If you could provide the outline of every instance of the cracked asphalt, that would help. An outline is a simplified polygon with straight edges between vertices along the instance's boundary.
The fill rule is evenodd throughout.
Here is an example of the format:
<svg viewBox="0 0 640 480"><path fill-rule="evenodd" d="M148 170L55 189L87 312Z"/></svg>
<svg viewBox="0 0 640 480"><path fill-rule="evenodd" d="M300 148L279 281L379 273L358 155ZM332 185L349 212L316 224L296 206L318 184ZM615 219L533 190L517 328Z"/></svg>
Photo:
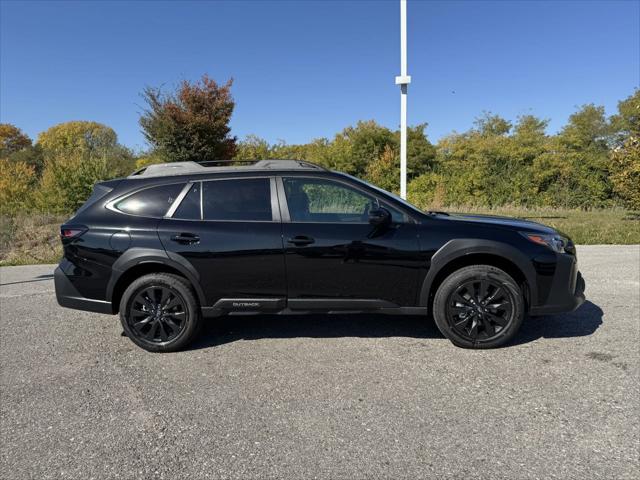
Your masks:
<svg viewBox="0 0 640 480"><path fill-rule="evenodd" d="M461 350L446 341L431 322L417 317L371 316L281 316L231 317L209 321L198 343L191 350L172 354L148 354L122 336L118 318L59 308L53 292L52 265L0 268L0 479L204 478L261 479L274 478L364 479L373 478L637 479L640 468L640 246L579 246L579 264L587 283L587 303L571 314L528 319L516 340L507 348L485 351Z"/></svg>

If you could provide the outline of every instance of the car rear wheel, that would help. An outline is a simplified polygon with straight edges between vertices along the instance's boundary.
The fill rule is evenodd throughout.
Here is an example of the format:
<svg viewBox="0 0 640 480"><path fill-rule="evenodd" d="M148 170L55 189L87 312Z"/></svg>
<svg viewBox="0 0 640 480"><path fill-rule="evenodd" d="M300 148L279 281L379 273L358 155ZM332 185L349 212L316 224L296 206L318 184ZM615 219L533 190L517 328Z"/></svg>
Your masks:
<svg viewBox="0 0 640 480"><path fill-rule="evenodd" d="M511 340L520 328L524 317L524 303L521 289L511 276L502 270L488 265L475 265L462 268L452 273L442 282L435 295L433 306L433 315L439 330L456 345L465 348L492 348L500 346Z"/></svg>
<svg viewBox="0 0 640 480"><path fill-rule="evenodd" d="M122 296L120 307L120 317L123 328L127 336L135 343L146 350L154 352L169 352L178 350L189 344L197 332L200 321L200 313L197 300L189 283L180 276L164 273L156 273L142 276L131 283Z"/></svg>

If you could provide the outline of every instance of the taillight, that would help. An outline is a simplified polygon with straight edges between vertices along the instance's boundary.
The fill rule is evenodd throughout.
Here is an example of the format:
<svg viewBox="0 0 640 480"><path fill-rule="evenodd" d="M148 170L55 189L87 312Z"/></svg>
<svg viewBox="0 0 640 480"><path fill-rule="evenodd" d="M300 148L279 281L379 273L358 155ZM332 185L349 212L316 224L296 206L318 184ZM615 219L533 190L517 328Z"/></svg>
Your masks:
<svg viewBox="0 0 640 480"><path fill-rule="evenodd" d="M78 237L87 231L87 227L83 226L73 226L63 225L61 228L61 238L66 240Z"/></svg>

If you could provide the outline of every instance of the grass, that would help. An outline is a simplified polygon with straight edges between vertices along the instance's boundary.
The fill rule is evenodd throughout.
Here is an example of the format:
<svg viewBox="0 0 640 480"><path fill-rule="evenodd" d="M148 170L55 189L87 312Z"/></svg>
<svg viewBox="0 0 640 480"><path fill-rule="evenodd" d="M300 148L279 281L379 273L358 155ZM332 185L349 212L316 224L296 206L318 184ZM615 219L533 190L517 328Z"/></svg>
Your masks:
<svg viewBox="0 0 640 480"><path fill-rule="evenodd" d="M551 226L567 234L578 244L640 244L640 213L617 208L600 210L567 210L546 208L536 209L527 209L506 207L484 208L449 207L445 210L452 212L486 214L508 216L531 220ZM0 216L0 266L51 263L58 263L62 252L59 237L59 226L70 216L66 215L25 214L14 217Z"/></svg>
<svg viewBox="0 0 640 480"><path fill-rule="evenodd" d="M59 235L59 226L70 216L66 215L30 214L25 214L13 217L0 216L0 266L35 264L58 263L62 254L62 250Z"/></svg>
<svg viewBox="0 0 640 480"><path fill-rule="evenodd" d="M640 212L629 211L619 208L592 210L570 210L546 208L532 209L527 209L507 207L485 208L452 208L446 209L451 212L486 214L514 217L533 221L550 226L568 235L577 244L589 245L594 244L640 244Z"/></svg>

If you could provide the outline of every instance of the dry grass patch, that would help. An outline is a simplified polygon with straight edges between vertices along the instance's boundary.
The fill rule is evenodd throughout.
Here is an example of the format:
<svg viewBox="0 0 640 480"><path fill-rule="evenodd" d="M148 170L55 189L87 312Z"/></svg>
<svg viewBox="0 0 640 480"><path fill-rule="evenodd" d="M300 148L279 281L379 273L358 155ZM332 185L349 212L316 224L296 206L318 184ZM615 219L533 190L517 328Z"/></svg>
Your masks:
<svg viewBox="0 0 640 480"><path fill-rule="evenodd" d="M38 214L30 214L13 217L0 217L0 266L15 265L53 263L59 262L62 252L59 234L59 227L69 216Z"/></svg>

